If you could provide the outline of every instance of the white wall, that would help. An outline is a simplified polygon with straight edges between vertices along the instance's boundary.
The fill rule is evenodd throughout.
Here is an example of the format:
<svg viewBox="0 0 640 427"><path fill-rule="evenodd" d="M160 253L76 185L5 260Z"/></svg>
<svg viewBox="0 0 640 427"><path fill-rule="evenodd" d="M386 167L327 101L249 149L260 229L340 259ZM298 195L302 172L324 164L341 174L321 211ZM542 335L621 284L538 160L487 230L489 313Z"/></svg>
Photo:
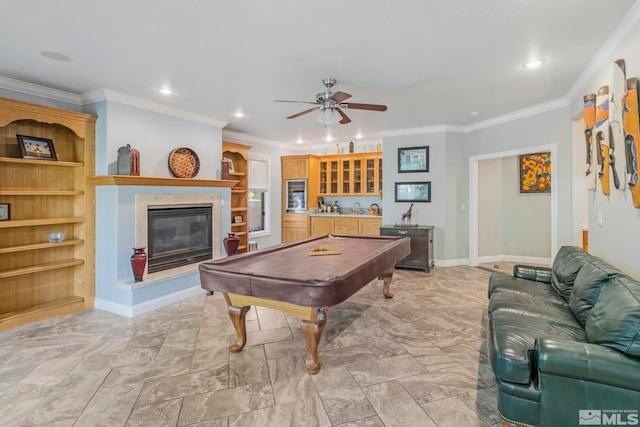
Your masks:
<svg viewBox="0 0 640 427"><path fill-rule="evenodd" d="M640 247L640 210L633 206L629 190L622 191L616 190L612 182L610 196L603 196L598 182L596 191L586 191L578 185L579 190L586 201L589 236L589 252L604 259L640 280L640 265L639 261ZM626 78L640 77L640 33L636 33L624 45L611 60L626 59ZM583 102L582 95L589 93L596 93L599 87L610 84L608 65L601 73L584 88L578 97L572 102L571 107L572 116L580 122ZM579 177L581 183L583 174L585 146L581 123L576 123L574 127L573 141L575 148L574 167L574 177ZM573 205L578 209L583 205L577 196ZM597 220L598 214L602 214L603 220L602 226L598 225ZM619 154L624 148L617 145L616 149Z"/></svg>
<svg viewBox="0 0 640 427"><path fill-rule="evenodd" d="M496 159L489 159L478 162L478 173L480 185L478 191L478 241L478 257L498 257L504 254L503 243L503 181L504 181L501 157Z"/></svg>

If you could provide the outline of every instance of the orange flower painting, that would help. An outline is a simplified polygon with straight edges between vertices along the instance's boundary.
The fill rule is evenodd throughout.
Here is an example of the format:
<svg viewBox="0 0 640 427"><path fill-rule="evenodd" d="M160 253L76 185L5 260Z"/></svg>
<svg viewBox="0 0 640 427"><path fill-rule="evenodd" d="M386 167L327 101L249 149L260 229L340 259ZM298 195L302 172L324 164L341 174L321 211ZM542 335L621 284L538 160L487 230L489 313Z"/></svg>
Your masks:
<svg viewBox="0 0 640 427"><path fill-rule="evenodd" d="M528 154L519 156L520 182L520 193L545 193L551 191L551 152L543 152L541 153Z"/></svg>

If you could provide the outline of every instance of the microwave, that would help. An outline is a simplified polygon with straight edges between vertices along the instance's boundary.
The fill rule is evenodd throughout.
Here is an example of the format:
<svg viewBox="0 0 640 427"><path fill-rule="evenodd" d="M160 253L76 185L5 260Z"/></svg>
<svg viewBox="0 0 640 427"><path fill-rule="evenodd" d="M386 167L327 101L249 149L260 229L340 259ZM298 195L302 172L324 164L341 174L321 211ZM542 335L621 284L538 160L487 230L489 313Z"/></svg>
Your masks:
<svg viewBox="0 0 640 427"><path fill-rule="evenodd" d="M307 179L296 179L294 180L285 180L286 196L286 212L307 212Z"/></svg>

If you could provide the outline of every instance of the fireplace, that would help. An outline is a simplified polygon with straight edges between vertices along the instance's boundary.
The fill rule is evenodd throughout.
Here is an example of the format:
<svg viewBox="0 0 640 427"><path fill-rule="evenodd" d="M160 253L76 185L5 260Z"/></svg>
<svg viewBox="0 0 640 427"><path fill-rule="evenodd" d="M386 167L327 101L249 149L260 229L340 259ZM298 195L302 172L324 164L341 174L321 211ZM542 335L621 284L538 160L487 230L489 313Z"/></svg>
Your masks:
<svg viewBox="0 0 640 427"><path fill-rule="evenodd" d="M212 206L186 206L175 205L171 206L148 206L148 249L148 273L152 273L207 260L212 258Z"/></svg>

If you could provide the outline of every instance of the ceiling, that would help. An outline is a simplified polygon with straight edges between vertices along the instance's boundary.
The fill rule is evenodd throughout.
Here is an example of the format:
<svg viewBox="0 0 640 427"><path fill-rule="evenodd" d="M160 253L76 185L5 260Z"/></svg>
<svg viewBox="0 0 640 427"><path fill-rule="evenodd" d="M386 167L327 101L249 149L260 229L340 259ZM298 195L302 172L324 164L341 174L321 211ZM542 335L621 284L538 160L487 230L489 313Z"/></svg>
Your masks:
<svg viewBox="0 0 640 427"><path fill-rule="evenodd" d="M275 0L220 1L216 0L121 0L99 1L73 0L3 0L0 18L0 76L79 94L99 89L107 89L228 122L225 129L273 141L295 144L299 138L306 144L322 142L329 132L336 141L351 141L359 131L365 139L379 138L379 134L440 125L464 126L564 97L637 0L564 0L411 0L399 2L376 0L323 1ZM386 104L387 112L345 110L353 122L324 128L311 113L289 121L285 117L311 107L305 104L275 103L276 99L315 101L315 94L324 90L321 80L327 76L338 79L334 91L350 92L352 102ZM535 56L545 63L535 71L524 68L522 64ZM40 54L44 51L65 55L69 61L52 60ZM176 92L168 97L156 92L165 84ZM241 119L233 115L239 109L245 114Z"/></svg>

